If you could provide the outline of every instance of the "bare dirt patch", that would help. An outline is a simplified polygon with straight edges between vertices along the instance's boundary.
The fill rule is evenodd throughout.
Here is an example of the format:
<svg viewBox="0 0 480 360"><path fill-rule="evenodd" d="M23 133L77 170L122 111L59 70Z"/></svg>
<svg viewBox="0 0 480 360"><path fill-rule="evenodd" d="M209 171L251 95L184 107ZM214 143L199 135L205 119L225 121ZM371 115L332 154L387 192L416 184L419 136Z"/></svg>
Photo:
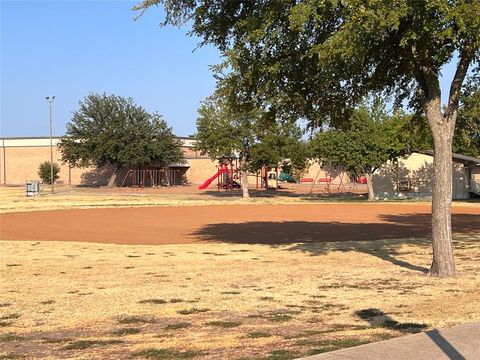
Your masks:
<svg viewBox="0 0 480 360"><path fill-rule="evenodd" d="M1 214L1 239L8 240L54 241L73 241L106 243L151 245L193 243L208 241L215 242L271 244L307 242L321 243L335 241L392 239L410 237L426 237L430 232L430 206L422 204L330 204L326 203L311 205L267 205L163 207L141 208L79 209L21 213ZM453 208L453 220L454 232L480 232L480 207L462 207L458 206ZM126 256L140 256L133 253Z"/></svg>

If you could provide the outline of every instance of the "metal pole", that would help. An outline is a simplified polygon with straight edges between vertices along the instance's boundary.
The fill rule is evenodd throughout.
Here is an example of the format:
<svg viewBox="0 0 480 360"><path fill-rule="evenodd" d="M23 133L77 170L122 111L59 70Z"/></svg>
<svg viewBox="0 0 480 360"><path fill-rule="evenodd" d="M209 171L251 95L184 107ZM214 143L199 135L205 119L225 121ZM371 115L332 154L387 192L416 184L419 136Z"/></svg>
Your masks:
<svg viewBox="0 0 480 360"><path fill-rule="evenodd" d="M46 97L46 99L49 104L49 123L50 143L50 165L51 185L51 193L54 194L54 181L55 181L54 177L53 152L53 144L52 123L52 103L55 98L55 96L51 97Z"/></svg>

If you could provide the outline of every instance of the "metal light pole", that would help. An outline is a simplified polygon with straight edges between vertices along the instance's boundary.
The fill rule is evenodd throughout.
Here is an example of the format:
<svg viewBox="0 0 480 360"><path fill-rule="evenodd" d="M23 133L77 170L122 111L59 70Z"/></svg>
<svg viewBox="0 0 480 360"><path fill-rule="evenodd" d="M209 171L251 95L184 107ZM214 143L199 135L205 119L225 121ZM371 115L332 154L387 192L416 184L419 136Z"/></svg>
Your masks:
<svg viewBox="0 0 480 360"><path fill-rule="evenodd" d="M48 97L47 95L46 100L49 104L49 122L50 142L50 163L51 183L51 193L54 194L54 173L53 166L54 168L53 161L53 146L52 125L52 102L54 101L55 97L56 96Z"/></svg>

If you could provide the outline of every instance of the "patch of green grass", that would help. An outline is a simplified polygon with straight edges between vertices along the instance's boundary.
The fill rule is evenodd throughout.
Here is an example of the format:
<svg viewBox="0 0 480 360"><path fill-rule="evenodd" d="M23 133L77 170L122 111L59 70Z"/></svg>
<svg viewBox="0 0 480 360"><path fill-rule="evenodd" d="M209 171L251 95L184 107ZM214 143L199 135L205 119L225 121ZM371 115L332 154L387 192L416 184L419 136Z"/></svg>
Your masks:
<svg viewBox="0 0 480 360"><path fill-rule="evenodd" d="M289 314L285 313L273 313L271 314L261 315L260 317L267 320L274 322L284 322L289 321L293 319L293 316Z"/></svg>
<svg viewBox="0 0 480 360"><path fill-rule="evenodd" d="M189 308L191 309L186 309L178 310L177 313L183 315L188 315L207 312L211 309L205 308Z"/></svg>
<svg viewBox="0 0 480 360"><path fill-rule="evenodd" d="M40 339L42 340L42 342L50 344L55 344L69 342L73 340L69 338L50 338L44 337Z"/></svg>
<svg viewBox="0 0 480 360"><path fill-rule="evenodd" d="M296 339L303 338L320 334L324 333L324 331L318 330L308 330L300 333L288 335L283 338L286 339Z"/></svg>
<svg viewBox="0 0 480 360"><path fill-rule="evenodd" d="M169 301L171 303L176 303L185 302L185 300L180 298L174 298Z"/></svg>
<svg viewBox="0 0 480 360"><path fill-rule="evenodd" d="M251 332L247 334L248 337L253 338L262 338L271 337L272 335L266 332L258 331L254 332Z"/></svg>
<svg viewBox="0 0 480 360"><path fill-rule="evenodd" d="M268 356L263 359L266 360L287 360L294 359L298 357L298 354L288 350L273 350Z"/></svg>
<svg viewBox="0 0 480 360"><path fill-rule="evenodd" d="M43 305L48 305L53 304L56 302L53 300L48 300L44 301L41 301L40 304Z"/></svg>
<svg viewBox="0 0 480 360"><path fill-rule="evenodd" d="M137 334L141 332L141 329L137 328L120 328L122 329L118 329L112 332L115 335L120 336L124 336L128 335Z"/></svg>
<svg viewBox="0 0 480 360"><path fill-rule="evenodd" d="M107 345L123 343L123 341L121 340L115 339L111 339L109 340L78 340L66 345L61 349L66 350L81 350L89 348L93 346L99 345L103 346Z"/></svg>
<svg viewBox="0 0 480 360"><path fill-rule="evenodd" d="M336 338L334 339L326 339L316 340L306 339L297 341L295 344L299 346L305 346L314 347L309 350L308 355L313 355L322 353L341 349L360 345L368 343L373 341L369 339L355 338Z"/></svg>
<svg viewBox="0 0 480 360"><path fill-rule="evenodd" d="M148 359L169 360L176 360L191 359L201 355L205 355L205 353L201 351L191 350L181 351L173 349L151 348L134 353L133 356L140 356L144 357Z"/></svg>
<svg viewBox="0 0 480 360"><path fill-rule="evenodd" d="M3 342L14 341L23 340L23 337L15 334L13 333L8 333L0 335L0 341Z"/></svg>
<svg viewBox="0 0 480 360"><path fill-rule="evenodd" d="M211 321L204 324L210 326L215 326L225 328L230 328L237 327L241 325L241 322L237 321L225 321L218 320L214 321Z"/></svg>
<svg viewBox="0 0 480 360"><path fill-rule="evenodd" d="M162 299L145 299L147 300L142 300L138 302L141 304L164 304L168 302Z"/></svg>
<svg viewBox="0 0 480 360"><path fill-rule="evenodd" d="M24 357L18 356L20 355L10 354L6 354L4 355L0 355L0 360L8 360L21 359Z"/></svg>
<svg viewBox="0 0 480 360"><path fill-rule="evenodd" d="M18 319L21 315L17 313L13 313L11 314L5 315L1 317L0 316L0 320L5 320Z"/></svg>
<svg viewBox="0 0 480 360"><path fill-rule="evenodd" d="M273 312L265 314L262 314L248 315L249 318L253 318L269 320L269 321L278 322L289 321L293 319L293 315L298 313L299 315L300 311L290 311L288 312Z"/></svg>
<svg viewBox="0 0 480 360"><path fill-rule="evenodd" d="M129 324L148 323L153 323L154 321L154 319L148 317L132 315L131 316L127 316L121 317L118 321L119 324Z"/></svg>
<svg viewBox="0 0 480 360"><path fill-rule="evenodd" d="M174 323L166 325L165 328L167 330L175 330L180 329L187 328L191 326L191 323L185 322L180 322L178 323Z"/></svg>

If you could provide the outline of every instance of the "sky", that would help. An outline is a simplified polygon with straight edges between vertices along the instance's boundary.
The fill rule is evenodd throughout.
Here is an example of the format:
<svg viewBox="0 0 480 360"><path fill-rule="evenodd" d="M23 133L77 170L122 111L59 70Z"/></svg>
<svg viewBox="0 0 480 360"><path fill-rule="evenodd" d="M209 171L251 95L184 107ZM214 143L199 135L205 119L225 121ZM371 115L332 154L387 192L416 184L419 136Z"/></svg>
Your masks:
<svg viewBox="0 0 480 360"><path fill-rule="evenodd" d="M136 21L132 20L136 13L130 11L136 1L18 1L1 0L1 130L0 136L8 137L23 136L46 136L49 132L49 111L45 96L56 96L52 106L54 135L62 135L78 106L78 102L91 92L100 93L104 92L133 98L137 104L150 111L159 111L178 136L186 136L195 133L195 122L200 101L213 92L216 83L208 67L220 61L219 51L212 47L203 47L196 50L199 39L187 36L188 28L159 27L163 11L159 8L152 8Z"/></svg>
<svg viewBox="0 0 480 360"><path fill-rule="evenodd" d="M197 48L200 39L187 36L188 28L159 27L163 14L161 8L151 8L137 21L132 20L136 14L130 9L139 1L119 0L114 1L96 0L86 1L0 0L1 22L1 113L0 137L47 136L49 132L48 104L45 100L45 96L56 96L53 105L53 135L63 135L74 111L78 108L78 102L91 92L112 94L131 97L148 111L157 111L162 114L177 136L187 136L195 133L195 122L200 101L213 92L215 85L209 66L220 62L220 53L212 46ZM447 89L454 72L454 64L450 64L443 70L442 89ZM444 104L447 91L443 91Z"/></svg>

